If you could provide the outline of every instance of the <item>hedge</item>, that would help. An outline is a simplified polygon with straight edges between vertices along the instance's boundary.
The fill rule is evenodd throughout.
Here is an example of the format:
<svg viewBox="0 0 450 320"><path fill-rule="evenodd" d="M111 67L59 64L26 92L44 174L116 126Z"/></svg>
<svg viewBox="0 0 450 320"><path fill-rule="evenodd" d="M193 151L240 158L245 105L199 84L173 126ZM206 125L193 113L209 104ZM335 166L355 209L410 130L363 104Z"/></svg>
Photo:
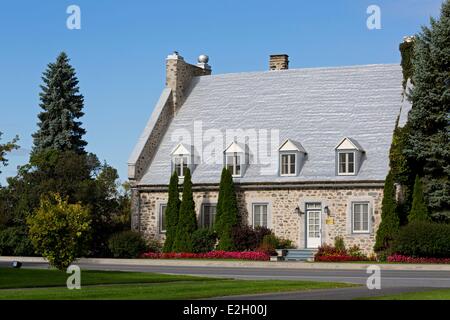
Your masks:
<svg viewBox="0 0 450 320"><path fill-rule="evenodd" d="M406 256L417 257L450 258L450 225L423 221L415 221L401 228L395 238L393 244L393 252L399 254Z"/></svg>

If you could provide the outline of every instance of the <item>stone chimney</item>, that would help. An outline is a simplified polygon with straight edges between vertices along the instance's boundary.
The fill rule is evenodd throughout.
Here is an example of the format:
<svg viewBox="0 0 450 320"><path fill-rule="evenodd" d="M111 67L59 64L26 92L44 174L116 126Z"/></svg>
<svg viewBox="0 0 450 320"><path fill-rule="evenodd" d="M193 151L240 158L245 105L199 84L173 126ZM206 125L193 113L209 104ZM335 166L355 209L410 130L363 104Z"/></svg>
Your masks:
<svg viewBox="0 0 450 320"><path fill-rule="evenodd" d="M175 52L166 58L166 87L172 88L172 98L174 109L174 114L178 111L183 103L186 96L186 90L189 88L191 80L196 76L211 75L211 68L208 64L209 57L205 55L199 55L197 66L185 62L183 58L176 50Z"/></svg>
<svg viewBox="0 0 450 320"><path fill-rule="evenodd" d="M289 69L289 56L285 54L278 54L274 55L270 55L269 68L269 70L285 70Z"/></svg>

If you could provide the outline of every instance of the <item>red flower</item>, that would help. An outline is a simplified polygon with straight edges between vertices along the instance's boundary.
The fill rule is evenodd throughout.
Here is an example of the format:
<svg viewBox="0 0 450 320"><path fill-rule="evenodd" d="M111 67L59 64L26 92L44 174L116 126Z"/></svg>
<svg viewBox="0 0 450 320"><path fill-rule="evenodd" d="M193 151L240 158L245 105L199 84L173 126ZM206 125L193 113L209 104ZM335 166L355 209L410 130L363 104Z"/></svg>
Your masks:
<svg viewBox="0 0 450 320"><path fill-rule="evenodd" d="M247 260L262 261L266 261L270 260L270 256L267 253L260 251L230 252L222 251L212 251L207 253L155 253L151 252L145 253L141 255L142 258L155 259L232 259Z"/></svg>

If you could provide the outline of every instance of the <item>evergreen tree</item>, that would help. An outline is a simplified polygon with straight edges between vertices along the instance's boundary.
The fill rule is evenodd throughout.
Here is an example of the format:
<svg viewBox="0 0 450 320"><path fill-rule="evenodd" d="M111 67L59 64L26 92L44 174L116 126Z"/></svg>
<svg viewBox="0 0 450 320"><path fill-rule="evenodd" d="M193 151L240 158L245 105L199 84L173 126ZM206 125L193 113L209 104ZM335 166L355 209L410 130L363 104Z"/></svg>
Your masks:
<svg viewBox="0 0 450 320"><path fill-rule="evenodd" d="M38 131L33 135L34 141L33 154L46 149L52 149L62 151L73 151L77 153L84 153L84 148L87 144L82 137L86 132L81 126L82 123L76 120L85 115L82 111L84 103L84 97L79 93L78 80L74 69L69 63L69 59L63 51L57 58L56 63L50 63L42 78L44 83L41 87L40 99L41 101L40 106L43 110L39 115Z"/></svg>
<svg viewBox="0 0 450 320"><path fill-rule="evenodd" d="M430 220L429 214L424 198L422 185L421 180L418 175L416 177L414 186L412 207L410 213L408 217L408 222L410 223L414 221L426 221Z"/></svg>
<svg viewBox="0 0 450 320"><path fill-rule="evenodd" d="M169 186L168 195L168 201L165 213L166 223L166 238L163 249L164 252L172 252L173 250L174 241L176 237L177 227L179 218L180 204L178 184L178 176L176 172L174 172L171 177Z"/></svg>
<svg viewBox="0 0 450 320"><path fill-rule="evenodd" d="M389 173L386 178L384 188L384 194L382 203L382 207L381 222L378 229L376 236L376 241L374 249L376 251L381 251L388 248L395 235L398 231L399 227L399 217L396 209L395 188L393 177L391 173Z"/></svg>
<svg viewBox="0 0 450 320"><path fill-rule="evenodd" d="M405 153L410 159L416 169L421 169L417 172L423 179L424 194L426 203L433 212L450 211L450 205L450 123L449 119L450 107L450 0L443 2L441 15L439 20L431 19L431 27L422 27L422 32L415 38L413 63L414 69L413 80L414 86L410 94L410 98L412 102L412 108L408 120L411 130Z"/></svg>
<svg viewBox="0 0 450 320"><path fill-rule="evenodd" d="M190 170L186 169L184 176L183 188L183 192L182 199L180 207L179 218L177 227L176 236L173 246L173 252L193 252L192 236L193 232L197 229L197 224L194 199L193 201L192 184Z"/></svg>
<svg viewBox="0 0 450 320"><path fill-rule="evenodd" d="M15 143L18 141L18 137L16 136L13 140L4 144L0 144L0 164L2 164L6 166L8 162L6 158L6 154L9 152L10 152L15 149L17 149L20 147ZM3 133L1 131L0 133L0 140ZM1 170L0 172L1 174Z"/></svg>
<svg viewBox="0 0 450 320"><path fill-rule="evenodd" d="M231 173L228 169L224 169L222 174L219 192L219 200L217 209L220 213L216 228L219 240L218 249L221 250L230 251L234 250L234 243L232 237L232 230L239 222L237 200L233 181Z"/></svg>
<svg viewBox="0 0 450 320"><path fill-rule="evenodd" d="M215 220L213 228L216 233L216 234L220 235L221 234L222 226L222 215L223 209L222 211L224 196L224 191L226 180L225 175L226 177L227 172L225 171L228 170L224 167L221 173L221 177L219 185L219 191L217 204L216 209L216 213Z"/></svg>

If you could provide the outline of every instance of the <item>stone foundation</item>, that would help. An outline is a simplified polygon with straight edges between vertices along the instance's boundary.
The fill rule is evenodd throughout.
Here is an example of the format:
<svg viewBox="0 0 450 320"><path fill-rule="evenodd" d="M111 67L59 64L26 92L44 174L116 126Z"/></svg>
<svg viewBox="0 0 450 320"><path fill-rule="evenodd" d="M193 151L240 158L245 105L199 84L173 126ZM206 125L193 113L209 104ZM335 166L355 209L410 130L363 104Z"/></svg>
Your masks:
<svg viewBox="0 0 450 320"><path fill-rule="evenodd" d="M243 223L252 224L252 208L254 203L264 203L268 205L268 225L278 237L289 239L299 248L306 248L305 229L305 209L307 203L321 203L322 210L321 217L321 237L322 243L333 244L335 237L339 236L343 237L347 248L354 245L358 245L364 253L368 254L372 253L377 229L381 220L381 205L383 193L383 188L331 188L285 189L244 190L237 188L237 195L239 208ZM139 213L133 227L141 232L146 236L164 240L165 235L159 232L159 206L167 202L167 192L140 191L138 203ZM369 232L358 234L352 232L351 221L352 202L363 202L369 204ZM218 191L194 191L194 199L199 222L200 220L201 208L203 203L217 203ZM325 214L325 207L328 207L329 214Z"/></svg>

